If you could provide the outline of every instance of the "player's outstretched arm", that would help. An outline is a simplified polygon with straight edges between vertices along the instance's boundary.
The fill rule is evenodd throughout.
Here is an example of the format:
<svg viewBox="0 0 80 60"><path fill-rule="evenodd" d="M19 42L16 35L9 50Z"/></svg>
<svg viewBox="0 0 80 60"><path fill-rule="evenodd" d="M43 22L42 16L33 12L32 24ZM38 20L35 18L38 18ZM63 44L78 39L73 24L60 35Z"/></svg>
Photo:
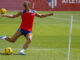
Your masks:
<svg viewBox="0 0 80 60"><path fill-rule="evenodd" d="M54 15L52 14L54 13L44 14L39 14L39 13L35 11L35 16L42 18L45 17Z"/></svg>
<svg viewBox="0 0 80 60"><path fill-rule="evenodd" d="M2 14L3 17L14 18L15 18L22 15L22 12L18 12L17 14L11 15L6 14Z"/></svg>

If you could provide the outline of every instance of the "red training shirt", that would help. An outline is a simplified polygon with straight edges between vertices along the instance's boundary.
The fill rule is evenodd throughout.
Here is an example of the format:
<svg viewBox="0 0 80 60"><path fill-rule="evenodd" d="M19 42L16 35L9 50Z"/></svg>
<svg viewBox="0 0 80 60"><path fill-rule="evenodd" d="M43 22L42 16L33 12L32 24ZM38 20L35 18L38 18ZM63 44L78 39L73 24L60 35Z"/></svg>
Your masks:
<svg viewBox="0 0 80 60"><path fill-rule="evenodd" d="M34 10L31 10L27 12L26 10L23 10L22 18L22 22L20 26L20 30L21 29L28 31L32 31L33 24L34 20L35 12Z"/></svg>

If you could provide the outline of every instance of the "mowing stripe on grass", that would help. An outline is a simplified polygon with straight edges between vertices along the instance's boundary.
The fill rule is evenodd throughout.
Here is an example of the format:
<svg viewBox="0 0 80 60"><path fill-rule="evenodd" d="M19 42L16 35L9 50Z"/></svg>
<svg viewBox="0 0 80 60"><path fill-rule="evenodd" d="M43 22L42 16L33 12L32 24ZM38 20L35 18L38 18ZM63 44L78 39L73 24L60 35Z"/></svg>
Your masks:
<svg viewBox="0 0 80 60"><path fill-rule="evenodd" d="M53 50L58 49L56 50L62 49L66 49L67 51L67 48L29 48L26 50ZM20 50L22 48L13 48L13 50ZM80 48L70 48L73 49L80 49ZM0 48L0 50L4 50L4 48Z"/></svg>
<svg viewBox="0 0 80 60"><path fill-rule="evenodd" d="M26 50L50 50L61 49L68 49L66 48L29 48ZM22 48L13 48L13 50L20 50ZM0 47L0 50L4 50L4 48L1 49Z"/></svg>
<svg viewBox="0 0 80 60"><path fill-rule="evenodd" d="M74 15L77 16L75 15L80 15L80 14L53 14L56 15L71 15L69 16Z"/></svg>
<svg viewBox="0 0 80 60"><path fill-rule="evenodd" d="M59 20L59 21L63 20L69 22L71 20L67 18L62 18L58 17L60 18L54 17L50 16L52 17L46 17L49 18L54 18ZM74 20L73 22L79 23L80 21L80 20Z"/></svg>

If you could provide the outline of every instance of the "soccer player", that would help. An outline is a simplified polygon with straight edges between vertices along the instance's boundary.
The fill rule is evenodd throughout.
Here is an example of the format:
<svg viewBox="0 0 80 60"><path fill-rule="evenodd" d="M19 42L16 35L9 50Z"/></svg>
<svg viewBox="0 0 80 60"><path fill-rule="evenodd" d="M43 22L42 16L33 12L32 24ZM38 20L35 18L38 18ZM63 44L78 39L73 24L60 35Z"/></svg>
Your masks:
<svg viewBox="0 0 80 60"><path fill-rule="evenodd" d="M41 18L49 16L52 16L53 14L54 13L44 14L40 14L37 12L31 9L30 8L30 2L29 1L25 1L24 4L24 10L19 12L16 14L12 15L2 14L3 17L14 18L21 16L22 20L21 24L19 28L15 34L10 38L11 37L1 36L0 37L1 40L6 40L13 43L22 35L24 35L27 40L27 41L24 45L20 52L18 53L21 55L26 55L24 52L28 47L30 44L32 40L32 29L34 20L34 16L40 17Z"/></svg>

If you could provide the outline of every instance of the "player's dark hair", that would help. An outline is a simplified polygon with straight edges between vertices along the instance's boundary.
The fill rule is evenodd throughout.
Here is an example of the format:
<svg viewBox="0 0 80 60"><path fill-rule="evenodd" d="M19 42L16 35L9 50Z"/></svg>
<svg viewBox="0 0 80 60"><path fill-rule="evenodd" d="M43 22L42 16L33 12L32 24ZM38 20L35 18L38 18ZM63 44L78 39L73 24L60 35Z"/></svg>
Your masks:
<svg viewBox="0 0 80 60"><path fill-rule="evenodd" d="M30 2L29 1L25 1L24 4L24 6L26 9L30 7Z"/></svg>

